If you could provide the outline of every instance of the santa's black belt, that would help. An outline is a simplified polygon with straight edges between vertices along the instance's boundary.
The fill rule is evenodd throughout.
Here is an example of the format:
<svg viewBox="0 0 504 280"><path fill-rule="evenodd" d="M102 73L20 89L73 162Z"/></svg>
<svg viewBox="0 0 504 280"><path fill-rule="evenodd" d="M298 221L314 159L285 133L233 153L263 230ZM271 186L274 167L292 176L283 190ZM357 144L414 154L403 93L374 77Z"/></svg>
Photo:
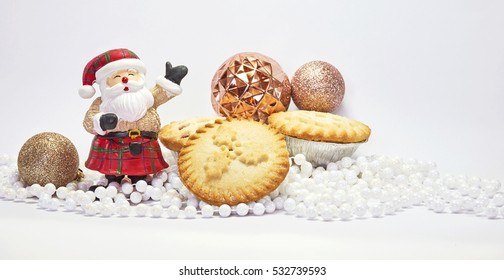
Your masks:
<svg viewBox="0 0 504 280"><path fill-rule="evenodd" d="M124 138L129 137L133 139L137 137L156 139L158 138L158 133L157 133L150 131L142 131L135 129L131 129L133 130L126 131L110 132L105 135L97 135L100 137L109 139L114 138Z"/></svg>

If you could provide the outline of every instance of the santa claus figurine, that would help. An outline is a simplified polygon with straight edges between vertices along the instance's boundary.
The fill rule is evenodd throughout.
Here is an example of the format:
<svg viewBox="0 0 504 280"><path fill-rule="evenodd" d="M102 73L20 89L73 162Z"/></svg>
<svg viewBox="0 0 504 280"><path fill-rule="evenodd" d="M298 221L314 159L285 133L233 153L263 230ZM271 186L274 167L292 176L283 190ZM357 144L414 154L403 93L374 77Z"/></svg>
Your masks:
<svg viewBox="0 0 504 280"><path fill-rule="evenodd" d="M127 49L113 49L96 56L85 67L83 74L83 86L79 89L79 93L82 98L91 98L96 93L93 84L97 82L102 96L96 98L85 115L83 125L88 132L95 135L85 167L104 173L109 182L113 181L120 182L126 175L134 183L150 174L160 171L169 166L163 158L161 149L157 140L160 127L160 119L156 109L160 105L181 93L180 83L189 70L184 66L173 67L170 63L166 61L166 74L156 79L156 84L151 91L145 87L145 65L136 54Z"/></svg>

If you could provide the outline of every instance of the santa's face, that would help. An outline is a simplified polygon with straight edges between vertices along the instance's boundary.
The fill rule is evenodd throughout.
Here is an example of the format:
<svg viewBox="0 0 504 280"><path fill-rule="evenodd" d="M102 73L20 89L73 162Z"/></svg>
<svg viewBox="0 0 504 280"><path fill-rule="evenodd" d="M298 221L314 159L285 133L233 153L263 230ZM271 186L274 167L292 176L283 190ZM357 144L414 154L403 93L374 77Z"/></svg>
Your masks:
<svg viewBox="0 0 504 280"><path fill-rule="evenodd" d="M145 86L145 82L143 73L139 72L135 69L121 69L111 74L106 80L101 82L100 85L102 104L100 106L100 111L106 113L115 113L120 119L131 122L141 119L154 102L154 98L152 94Z"/></svg>
<svg viewBox="0 0 504 280"><path fill-rule="evenodd" d="M128 83L128 81L135 81L137 82L142 80L142 78L139 72L135 69L123 69L112 73L112 75L111 76L107 78L106 82L108 87L113 87L118 84L121 83Z"/></svg>

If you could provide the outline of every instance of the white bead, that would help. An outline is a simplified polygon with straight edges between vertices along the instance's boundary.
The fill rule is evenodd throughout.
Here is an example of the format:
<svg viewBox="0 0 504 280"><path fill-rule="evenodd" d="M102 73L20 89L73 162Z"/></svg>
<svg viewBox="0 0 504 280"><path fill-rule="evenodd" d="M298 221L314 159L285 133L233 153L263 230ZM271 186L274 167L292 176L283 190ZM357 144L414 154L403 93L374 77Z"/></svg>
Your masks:
<svg viewBox="0 0 504 280"><path fill-rule="evenodd" d="M338 214L339 218L343 220L347 220L351 218L352 216L352 206L349 204L348 203L344 203L339 207L339 211Z"/></svg>
<svg viewBox="0 0 504 280"><path fill-rule="evenodd" d="M142 200L142 194L138 192L135 191L130 194L130 201L135 204L137 204L141 202Z"/></svg>
<svg viewBox="0 0 504 280"><path fill-rule="evenodd" d="M95 182L95 185L98 185L103 187L107 186L108 182L108 181L105 177L101 177L100 179Z"/></svg>
<svg viewBox="0 0 504 280"><path fill-rule="evenodd" d="M160 179L163 182L167 181L168 177L168 176L167 172L163 171L161 171L157 173L155 177L156 179Z"/></svg>
<svg viewBox="0 0 504 280"><path fill-rule="evenodd" d="M353 212L355 216L360 217L364 217L366 215L368 208L365 203L355 203L357 204L353 205Z"/></svg>
<svg viewBox="0 0 504 280"><path fill-rule="evenodd" d="M110 186L107 186L106 190L107 192L107 196L111 198L114 198L118 193L118 188L112 185L108 185Z"/></svg>
<svg viewBox="0 0 504 280"><path fill-rule="evenodd" d="M318 213L315 207L313 205L312 207L308 207L306 210L306 217L311 220L313 220L317 218L318 217Z"/></svg>
<svg viewBox="0 0 504 280"><path fill-rule="evenodd" d="M178 218L178 217L180 213L180 208L175 205L170 205L172 206L168 207L167 212L169 218Z"/></svg>
<svg viewBox="0 0 504 280"><path fill-rule="evenodd" d="M322 210L320 213L321 218L325 221L329 221L333 220L334 216L334 211L329 207L327 207L323 209Z"/></svg>
<svg viewBox="0 0 504 280"><path fill-rule="evenodd" d="M183 185L179 177L174 177L171 181L171 182L173 189L179 190Z"/></svg>
<svg viewBox="0 0 504 280"><path fill-rule="evenodd" d="M164 186L166 190L174 189L173 188L171 183L170 183L165 183Z"/></svg>
<svg viewBox="0 0 504 280"><path fill-rule="evenodd" d="M214 212L214 210L213 206L207 204L202 207L201 208L201 213L204 218L208 218L213 216Z"/></svg>
<svg viewBox="0 0 504 280"><path fill-rule="evenodd" d="M220 206L218 210L220 216L223 217L229 217L231 213L231 207L229 205L225 204L224 204Z"/></svg>
<svg viewBox="0 0 504 280"><path fill-rule="evenodd" d="M394 170L388 166L380 171L380 178L387 180L389 180L393 178L394 174Z"/></svg>
<svg viewBox="0 0 504 280"><path fill-rule="evenodd" d="M144 192L146 193L142 193L142 201L148 201L150 198L150 196L148 192Z"/></svg>
<svg viewBox="0 0 504 280"><path fill-rule="evenodd" d="M369 210L373 218L374 217L381 217L383 214L383 206L381 204L377 203L378 204L372 204L369 206Z"/></svg>
<svg viewBox="0 0 504 280"><path fill-rule="evenodd" d="M439 199L435 199L432 203L432 207L433 211L437 213L441 213L444 212L445 208L445 203L441 200Z"/></svg>
<svg viewBox="0 0 504 280"><path fill-rule="evenodd" d="M24 183L20 181L17 181L12 184L12 188L14 188L16 190L20 188L24 188Z"/></svg>
<svg viewBox="0 0 504 280"><path fill-rule="evenodd" d="M248 205L244 203L241 203L236 206L236 212L239 216L243 216L247 215L250 209Z"/></svg>
<svg viewBox="0 0 504 280"><path fill-rule="evenodd" d="M310 177L312 172L313 168L312 164L309 162L303 162L300 167L301 169L301 173L300 173L303 178L307 178Z"/></svg>
<svg viewBox="0 0 504 280"><path fill-rule="evenodd" d="M65 187L59 187L56 191L56 196L61 199L66 199L69 193L69 189Z"/></svg>
<svg viewBox="0 0 504 280"><path fill-rule="evenodd" d="M155 205L150 208L151 217L156 218L158 218L162 216L163 212L163 207L160 205ZM174 206L173 208L176 208L177 211L176 212L178 216L178 208Z"/></svg>
<svg viewBox="0 0 504 280"><path fill-rule="evenodd" d="M82 181L77 183L77 188L78 190L87 191L89 188L91 184L88 182L86 181Z"/></svg>
<svg viewBox="0 0 504 280"><path fill-rule="evenodd" d="M49 201L48 207L46 208L51 211L55 211L59 208L60 204L60 200L57 198L51 198Z"/></svg>
<svg viewBox="0 0 504 280"><path fill-rule="evenodd" d="M16 171L15 173L11 173L8 177L8 180L10 184L12 184L20 180L19 174Z"/></svg>
<svg viewBox="0 0 504 280"><path fill-rule="evenodd" d="M258 215L259 216L264 214L265 213L265 209L266 209L264 204L260 203L256 203L252 209L252 211L254 215Z"/></svg>
<svg viewBox="0 0 504 280"><path fill-rule="evenodd" d="M307 208L305 204L304 203L301 203L297 204L295 209L295 213L297 217L305 217L307 213Z"/></svg>
<svg viewBox="0 0 504 280"><path fill-rule="evenodd" d="M126 196L122 193L118 193L115 197L113 197L115 203L122 202L122 201L127 202L127 200Z"/></svg>
<svg viewBox="0 0 504 280"><path fill-rule="evenodd" d="M96 199L95 194L94 192L90 191L86 191L85 194L87 197L92 202Z"/></svg>
<svg viewBox="0 0 504 280"><path fill-rule="evenodd" d="M151 183L152 186L156 188L158 188L162 187L164 182L163 180L158 178L154 178Z"/></svg>
<svg viewBox="0 0 504 280"><path fill-rule="evenodd" d="M155 201L159 201L161 197L163 194L163 190L159 187L154 187L149 193L151 198Z"/></svg>
<svg viewBox="0 0 504 280"><path fill-rule="evenodd" d="M44 193L45 193L51 196L56 192L56 186L54 184L50 183L49 183L44 186L44 191L43 189Z"/></svg>
<svg viewBox="0 0 504 280"><path fill-rule="evenodd" d="M350 167L354 162L354 160L352 158L348 157L343 157L341 160L341 164L343 168L350 168Z"/></svg>
<svg viewBox="0 0 504 280"><path fill-rule="evenodd" d="M102 204L100 208L100 212L102 216L106 217L110 217L110 216L114 215L115 209L113 205L111 204ZM98 202L93 202L96 203Z"/></svg>
<svg viewBox="0 0 504 280"><path fill-rule="evenodd" d="M492 180L488 183L497 191L499 191L501 188L501 182L498 180L494 180L496 179Z"/></svg>
<svg viewBox="0 0 504 280"><path fill-rule="evenodd" d="M135 206L135 211L137 216L140 217L145 217L147 215L149 208L147 205L143 204L139 204Z"/></svg>
<svg viewBox="0 0 504 280"><path fill-rule="evenodd" d="M148 185L146 181L144 180L139 180L135 185L135 189L139 192L144 193L147 189L147 185Z"/></svg>
<svg viewBox="0 0 504 280"><path fill-rule="evenodd" d="M0 198L4 198L6 194L7 188L1 185L0 186Z"/></svg>
<svg viewBox="0 0 504 280"><path fill-rule="evenodd" d="M474 187L479 187L481 180L479 177L475 176L468 178L468 182L469 186Z"/></svg>
<svg viewBox="0 0 504 280"><path fill-rule="evenodd" d="M327 171L334 171L338 170L338 166L335 162L332 162L328 163L328 164L326 168Z"/></svg>
<svg viewBox="0 0 504 280"><path fill-rule="evenodd" d="M182 206L182 201L179 197L175 196L177 197L173 197L170 202L170 205L175 206L180 209Z"/></svg>
<svg viewBox="0 0 504 280"><path fill-rule="evenodd" d="M84 199L86 196L84 192L85 191L79 190L78 190L74 192L72 198L79 204L81 203L82 199Z"/></svg>
<svg viewBox="0 0 504 280"><path fill-rule="evenodd" d="M116 210L120 217L125 217L129 216L131 209L130 205L125 203L121 203L121 204L117 206Z"/></svg>
<svg viewBox="0 0 504 280"><path fill-rule="evenodd" d="M504 195L502 193L498 193L493 196L493 202L496 207L500 207L504 205Z"/></svg>
<svg viewBox="0 0 504 280"><path fill-rule="evenodd" d="M298 165L300 165L305 162L306 162L306 159L304 154L298 154L294 156L294 163Z"/></svg>
<svg viewBox="0 0 504 280"><path fill-rule="evenodd" d="M462 207L463 209L468 211L472 211L474 207L474 199L473 199L469 197L464 197L462 201Z"/></svg>
<svg viewBox="0 0 504 280"><path fill-rule="evenodd" d="M345 177L345 180L351 185L352 185L356 184L358 180L357 173L355 171L351 170L348 170L350 171L344 173Z"/></svg>
<svg viewBox="0 0 504 280"><path fill-rule="evenodd" d="M51 196L45 193L42 193L39 198L38 203L38 204L41 208L46 209L49 205L49 201L50 203ZM11 189L7 189L7 191L13 191L11 192L15 193L15 191Z"/></svg>
<svg viewBox="0 0 504 280"><path fill-rule="evenodd" d="M462 201L460 200L451 200L449 204L449 208L452 213L459 213L462 209Z"/></svg>
<svg viewBox="0 0 504 280"><path fill-rule="evenodd" d="M169 172L168 175L168 182L172 182L172 181L176 179L174 178L179 178L177 173L175 172Z"/></svg>
<svg viewBox="0 0 504 280"><path fill-rule="evenodd" d="M34 185L30 186L29 193L31 196L35 196L39 197L39 196L43 189L42 188L39 184L32 184Z"/></svg>
<svg viewBox="0 0 504 280"><path fill-rule="evenodd" d="M483 192L486 197L491 198L496 194L497 194L498 190L499 190L496 186L491 184L487 184L482 187L483 188Z"/></svg>
<svg viewBox="0 0 504 280"><path fill-rule="evenodd" d="M115 204L115 206L120 206L124 205L126 206L130 206L130 203L126 200L120 200L122 201L117 201L113 204Z"/></svg>
<svg viewBox="0 0 504 280"><path fill-rule="evenodd" d="M186 206L184 210L185 217L188 218L195 218L195 217L197 213L197 209L193 206Z"/></svg>
<svg viewBox="0 0 504 280"><path fill-rule="evenodd" d="M481 189L479 187L473 186L469 188L468 193L469 196L475 199L479 197L481 193Z"/></svg>
<svg viewBox="0 0 504 280"><path fill-rule="evenodd" d="M199 206L199 209L201 209L205 206L209 204L203 201L199 201L197 209Z"/></svg>
<svg viewBox="0 0 504 280"><path fill-rule="evenodd" d="M28 191L24 188L19 188L21 189L17 189L16 194L16 199L22 200L26 199L28 195Z"/></svg>
<svg viewBox="0 0 504 280"><path fill-rule="evenodd" d="M173 196L166 193L162 195L160 200L160 204L161 206L166 208L170 206L171 205L171 201L173 198Z"/></svg>
<svg viewBox="0 0 504 280"><path fill-rule="evenodd" d="M281 189L283 185L281 184L279 187L269 194L269 196L272 200L273 199L279 196L280 194L280 187Z"/></svg>
<svg viewBox="0 0 504 280"><path fill-rule="evenodd" d="M134 186L129 182L124 182L121 186L121 192L126 195L131 194L133 192L134 188Z"/></svg>
<svg viewBox="0 0 504 280"><path fill-rule="evenodd" d="M487 207L485 211L485 215L490 219L493 219L497 217L498 213L498 209L496 207L490 206L492 207Z"/></svg>
<svg viewBox="0 0 504 280"><path fill-rule="evenodd" d="M198 207L200 202L199 201L198 199L193 197L194 198L190 198L186 201L186 205L188 206L192 206L196 208Z"/></svg>
<svg viewBox="0 0 504 280"><path fill-rule="evenodd" d="M101 186L100 186L95 189L95 196L99 199L101 200L102 198L107 197L107 189L105 187ZM60 189L62 189L61 187ZM59 192L59 189L58 190Z"/></svg>
<svg viewBox="0 0 504 280"><path fill-rule="evenodd" d="M284 208L286 212L290 214L294 213L294 212L296 208L296 201L292 198L287 198L284 202Z"/></svg>
<svg viewBox="0 0 504 280"><path fill-rule="evenodd" d="M384 210L384 214L387 215L393 215L396 210L394 203L390 201L388 201L383 204Z"/></svg>
<svg viewBox="0 0 504 280"><path fill-rule="evenodd" d="M191 196L192 195L190 191L184 186L182 186L179 191L179 193L183 198L187 198Z"/></svg>
<svg viewBox="0 0 504 280"><path fill-rule="evenodd" d="M275 205L275 208L279 210L282 210L284 206L284 198L280 197L276 197L273 201Z"/></svg>
<svg viewBox="0 0 504 280"><path fill-rule="evenodd" d="M264 204L267 200L264 198L262 198L256 201L258 203Z"/></svg>
<svg viewBox="0 0 504 280"><path fill-rule="evenodd" d="M95 216L98 212L98 208L95 204L91 203L84 205L83 207L85 215L90 216Z"/></svg>
<svg viewBox="0 0 504 280"><path fill-rule="evenodd" d="M64 203L64 208L68 211L73 211L75 210L77 205L75 201L71 198L67 198Z"/></svg>

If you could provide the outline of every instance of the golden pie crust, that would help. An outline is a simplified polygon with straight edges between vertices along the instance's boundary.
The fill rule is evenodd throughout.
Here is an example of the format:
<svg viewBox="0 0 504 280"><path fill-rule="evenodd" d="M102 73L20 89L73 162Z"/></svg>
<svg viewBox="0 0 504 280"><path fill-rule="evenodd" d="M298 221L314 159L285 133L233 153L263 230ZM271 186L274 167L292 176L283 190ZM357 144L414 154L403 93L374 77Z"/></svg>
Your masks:
<svg viewBox="0 0 504 280"><path fill-rule="evenodd" d="M159 133L159 139L164 146L172 151L179 152L189 137L191 135L195 133L197 129L209 123L214 123L218 119L226 119L222 117L195 117L188 119L170 122L170 123L162 127Z"/></svg>
<svg viewBox="0 0 504 280"><path fill-rule="evenodd" d="M234 119L222 120L218 119L214 123L205 125L190 136L184 146L180 151L178 162L180 177L185 186L198 198L212 205L218 206L223 204L234 205L256 201L274 191L286 177L289 169L289 155L284 136L265 124L256 121L241 119Z"/></svg>
<svg viewBox="0 0 504 280"><path fill-rule="evenodd" d="M370 137L371 130L368 126L358 121L333 114L314 111L300 110L295 111L279 112L269 116L268 121L269 125L273 127L283 134L290 137L313 141L337 143L356 143L365 141Z"/></svg>

